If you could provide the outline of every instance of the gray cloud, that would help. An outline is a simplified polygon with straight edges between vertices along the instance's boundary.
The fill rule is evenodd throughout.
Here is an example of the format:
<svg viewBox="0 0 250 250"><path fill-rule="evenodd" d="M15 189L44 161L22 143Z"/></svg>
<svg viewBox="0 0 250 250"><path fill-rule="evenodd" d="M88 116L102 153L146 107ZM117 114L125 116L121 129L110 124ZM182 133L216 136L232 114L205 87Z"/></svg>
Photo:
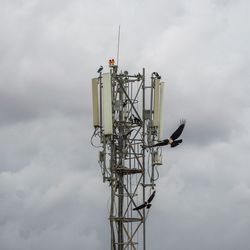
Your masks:
<svg viewBox="0 0 250 250"><path fill-rule="evenodd" d="M90 80L96 73L97 68L102 65L107 69L107 60L116 56L117 31L119 23L122 27L120 61L121 69L137 73L145 65L148 77L151 71L158 71L166 82L165 97L165 128L164 133L167 137L176 127L180 118L187 118L187 126L183 135L184 143L176 149L164 149L164 165L159 169L161 177L157 184L157 195L148 220L148 249L202 249L206 250L223 249L249 249L250 245L248 237L249 227L250 186L249 155L249 74L248 70L250 37L247 31L249 2L245 1L158 1L154 3L150 1L77 1L4 1L0 2L0 103L1 107L0 126L0 248L4 250L23 249L47 250L52 249L109 249L109 230L107 205L109 201L109 186L103 184L97 162L97 151L90 147L89 139L93 131L91 127L91 89Z"/></svg>

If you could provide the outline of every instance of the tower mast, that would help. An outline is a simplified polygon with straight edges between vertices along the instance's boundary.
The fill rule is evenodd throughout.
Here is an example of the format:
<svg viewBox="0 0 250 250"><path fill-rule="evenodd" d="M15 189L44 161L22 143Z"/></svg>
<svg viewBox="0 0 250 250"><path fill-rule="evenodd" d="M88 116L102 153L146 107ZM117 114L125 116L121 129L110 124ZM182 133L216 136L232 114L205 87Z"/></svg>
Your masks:
<svg viewBox="0 0 250 250"><path fill-rule="evenodd" d="M99 77L92 80L93 102L93 121L95 129L92 139L92 143L95 147L94 141L97 136L100 140L99 163L102 169L103 181L109 183L111 190L110 209L109 214L110 228L111 250L138 249L146 250L146 220L151 204L147 204L147 200L150 195L154 198L155 190L155 171L157 171L157 166L161 164L161 152L159 148L153 148L147 151L144 146L152 144L159 139L160 124L159 113L160 105L159 92L163 83L160 83L159 77L152 75L151 81L151 85L146 86L145 81L145 68L142 73L134 74L130 74L126 71L118 73L118 68L113 59L109 61L110 73L103 73L100 67ZM146 90L150 101L147 109L146 107ZM137 207L142 204L142 208Z"/></svg>

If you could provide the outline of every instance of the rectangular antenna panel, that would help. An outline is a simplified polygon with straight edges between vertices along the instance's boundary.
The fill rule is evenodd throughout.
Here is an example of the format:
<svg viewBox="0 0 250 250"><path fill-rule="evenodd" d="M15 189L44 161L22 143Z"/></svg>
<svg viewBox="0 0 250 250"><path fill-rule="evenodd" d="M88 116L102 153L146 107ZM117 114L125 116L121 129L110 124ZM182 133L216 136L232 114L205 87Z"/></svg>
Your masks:
<svg viewBox="0 0 250 250"><path fill-rule="evenodd" d="M153 122L153 126L159 127L159 108L160 86L160 79L155 79L154 86L154 109Z"/></svg>
<svg viewBox="0 0 250 250"><path fill-rule="evenodd" d="M162 140L163 130L163 115L164 99L164 82L161 82L160 87L160 99L159 110L160 108L159 113L159 128L158 139L161 140Z"/></svg>
<svg viewBox="0 0 250 250"><path fill-rule="evenodd" d="M98 127L99 125L99 109L98 92L98 78L93 78L92 81L92 99L93 115L93 125L94 127Z"/></svg>
<svg viewBox="0 0 250 250"><path fill-rule="evenodd" d="M154 165L162 165L162 155L157 151L155 151L152 156L153 157L152 160Z"/></svg>
<svg viewBox="0 0 250 250"><path fill-rule="evenodd" d="M103 119L104 133L105 135L109 135L113 134L113 130L112 113L112 106L111 87L111 74L109 73L104 73L102 77L103 79L103 89L102 87L103 93L102 103L103 113Z"/></svg>

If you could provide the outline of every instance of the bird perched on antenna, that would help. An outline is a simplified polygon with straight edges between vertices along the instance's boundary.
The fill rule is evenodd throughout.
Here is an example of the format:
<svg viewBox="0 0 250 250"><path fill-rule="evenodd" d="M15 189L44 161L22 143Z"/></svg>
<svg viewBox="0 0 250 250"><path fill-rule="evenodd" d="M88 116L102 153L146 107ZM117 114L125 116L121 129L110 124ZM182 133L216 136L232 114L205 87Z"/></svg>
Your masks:
<svg viewBox="0 0 250 250"><path fill-rule="evenodd" d="M129 118L129 121L133 123L131 124L135 124L140 125L141 124L141 120L139 118L132 114Z"/></svg>
<svg viewBox="0 0 250 250"><path fill-rule="evenodd" d="M146 207L148 210L150 208L152 204L151 203L153 199L155 196L156 191L154 191L150 196L147 201L142 204L143 205L138 206L133 209L135 211L137 211Z"/></svg>
<svg viewBox="0 0 250 250"><path fill-rule="evenodd" d="M100 67L97 72L98 73L99 73L103 70L103 66L100 66Z"/></svg>
<svg viewBox="0 0 250 250"><path fill-rule="evenodd" d="M180 124L176 131L171 135L169 139L166 139L159 142L153 145L148 146L144 146L144 148L149 148L161 146L170 145L170 147L175 147L182 143L182 139L176 140L179 138L183 131L185 126L186 121L181 119Z"/></svg>
<svg viewBox="0 0 250 250"><path fill-rule="evenodd" d="M161 79L161 77L157 72L153 72L153 75L155 75L157 79Z"/></svg>

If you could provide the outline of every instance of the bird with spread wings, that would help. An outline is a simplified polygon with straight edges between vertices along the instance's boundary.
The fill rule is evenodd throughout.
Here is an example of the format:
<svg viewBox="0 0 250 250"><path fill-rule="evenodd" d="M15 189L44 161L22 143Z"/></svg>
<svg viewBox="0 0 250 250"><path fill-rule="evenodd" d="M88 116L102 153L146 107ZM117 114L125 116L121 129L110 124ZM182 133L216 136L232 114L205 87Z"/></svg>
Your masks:
<svg viewBox="0 0 250 250"><path fill-rule="evenodd" d="M155 196L156 191L154 191L150 196L147 201L146 201L141 205L138 206L133 209L135 211L141 210L141 209L145 208L149 209L150 208L152 204L151 203Z"/></svg>
<svg viewBox="0 0 250 250"><path fill-rule="evenodd" d="M153 145L148 145L143 147L146 148L158 147L161 146L170 145L170 147L175 147L182 143L182 139L178 139L182 133L184 129L186 121L181 119L179 127L176 130L170 137L171 138L165 139Z"/></svg>

